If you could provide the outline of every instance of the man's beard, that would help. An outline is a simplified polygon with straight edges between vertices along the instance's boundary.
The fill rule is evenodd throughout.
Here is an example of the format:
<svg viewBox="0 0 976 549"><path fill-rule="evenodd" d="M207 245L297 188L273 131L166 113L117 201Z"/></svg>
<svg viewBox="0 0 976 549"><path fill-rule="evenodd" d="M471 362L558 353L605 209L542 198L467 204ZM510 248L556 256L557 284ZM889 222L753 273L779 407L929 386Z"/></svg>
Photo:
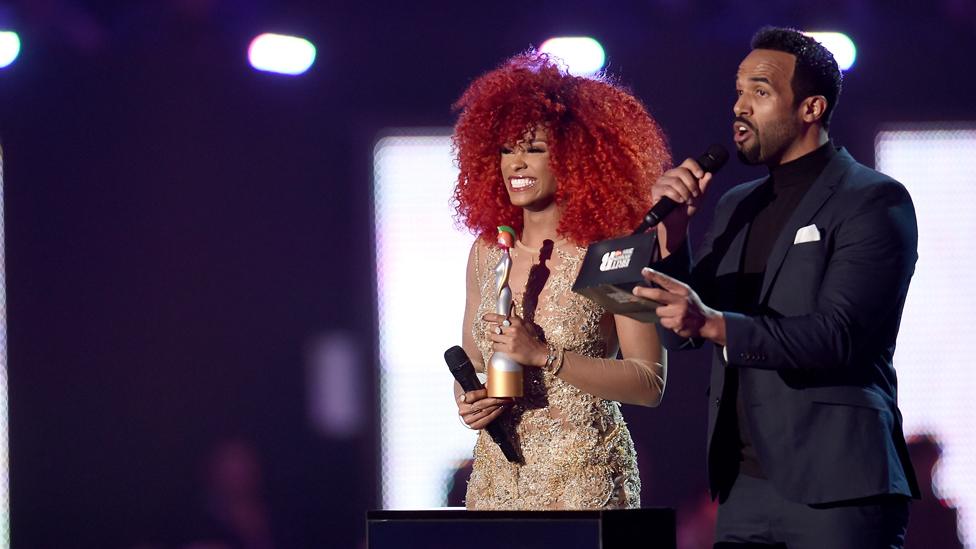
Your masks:
<svg viewBox="0 0 976 549"><path fill-rule="evenodd" d="M754 133L756 143L752 146L747 148L737 148L736 154L742 164L751 165L757 165L761 163L761 157L759 140L758 135Z"/></svg>
<svg viewBox="0 0 976 549"><path fill-rule="evenodd" d="M761 134L759 128L753 126L754 144L741 148L737 147L737 155L740 161L747 165L775 164L796 137L796 133L789 123L780 122L766 127Z"/></svg>

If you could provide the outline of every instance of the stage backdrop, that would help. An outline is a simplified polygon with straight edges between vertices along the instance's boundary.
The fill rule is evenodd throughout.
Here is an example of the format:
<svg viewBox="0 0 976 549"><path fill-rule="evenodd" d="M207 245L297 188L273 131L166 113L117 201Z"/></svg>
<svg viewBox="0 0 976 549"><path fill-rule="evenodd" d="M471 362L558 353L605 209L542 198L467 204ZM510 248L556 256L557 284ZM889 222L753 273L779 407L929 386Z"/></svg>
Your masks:
<svg viewBox="0 0 976 549"><path fill-rule="evenodd" d="M933 123L891 126L877 135L876 142L876 164L878 169L905 184L915 204L919 230L919 258L905 307L894 360L899 380L899 405L904 417L906 434L931 434L943 445L943 455L934 477L935 493L960 510L960 537L969 548L976 544L976 421L976 404L971 393L976 385L976 371L972 363L976 332L971 316L976 309L976 158L976 125L942 124Z"/></svg>

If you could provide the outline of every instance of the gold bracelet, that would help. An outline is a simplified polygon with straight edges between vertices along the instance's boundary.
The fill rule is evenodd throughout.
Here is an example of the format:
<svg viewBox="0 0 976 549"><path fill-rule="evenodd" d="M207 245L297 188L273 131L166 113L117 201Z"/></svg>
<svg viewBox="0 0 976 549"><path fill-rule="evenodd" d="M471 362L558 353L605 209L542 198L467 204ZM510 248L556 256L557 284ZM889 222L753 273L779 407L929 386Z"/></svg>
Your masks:
<svg viewBox="0 0 976 549"><path fill-rule="evenodd" d="M552 372L552 376L556 376L564 365L564 361L565 349L560 347L558 350L558 357L555 362Z"/></svg>
<svg viewBox="0 0 976 549"><path fill-rule="evenodd" d="M546 363L542 368L547 371L552 375L555 376L560 370L562 368L564 356L564 349L560 347L555 347L550 345Z"/></svg>

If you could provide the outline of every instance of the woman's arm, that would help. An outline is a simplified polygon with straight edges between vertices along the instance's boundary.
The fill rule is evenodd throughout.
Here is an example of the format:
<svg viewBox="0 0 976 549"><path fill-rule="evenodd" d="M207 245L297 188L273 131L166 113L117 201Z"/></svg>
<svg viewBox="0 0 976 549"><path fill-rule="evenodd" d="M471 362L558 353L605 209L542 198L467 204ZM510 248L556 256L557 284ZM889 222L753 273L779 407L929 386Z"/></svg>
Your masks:
<svg viewBox="0 0 976 549"><path fill-rule="evenodd" d="M475 318L481 302L480 289L477 276L478 247L480 243L477 239L471 247L466 268L466 299L462 327L462 346L476 371L484 372L485 368L481 353L474 340L472 330ZM458 406L459 414L466 425L473 429L482 429L500 415L511 402L509 399L488 398L486 389L465 393L456 380L453 387L455 401ZM465 394L463 402L461 398L462 394Z"/></svg>
<svg viewBox="0 0 976 549"><path fill-rule="evenodd" d="M466 285L465 306L462 327L461 339L463 348L467 354L477 372L485 372L485 367L481 352L474 340L472 328L481 302L480 288L477 273L477 262L479 258L479 240L475 240L469 252L466 269Z"/></svg>
<svg viewBox="0 0 976 549"><path fill-rule="evenodd" d="M604 399L647 406L658 406L664 393L666 377L666 358L654 325L640 322L623 316L615 315L614 320L623 356L622 360L588 357L567 351L551 365L558 377L584 391ZM544 367L552 362L549 358L551 351L519 317L513 314L509 318L512 326L502 327L502 334L490 333L494 350L508 353L513 359L526 366ZM493 313L485 314L484 319L498 326L506 317Z"/></svg>
<svg viewBox="0 0 976 549"><path fill-rule="evenodd" d="M646 406L658 406L663 396L667 378L666 353L661 344L654 324L643 323L625 316L614 315L623 360L618 360L587 357L568 352L564 354L562 366L556 376L582 390L599 397L615 401Z"/></svg>

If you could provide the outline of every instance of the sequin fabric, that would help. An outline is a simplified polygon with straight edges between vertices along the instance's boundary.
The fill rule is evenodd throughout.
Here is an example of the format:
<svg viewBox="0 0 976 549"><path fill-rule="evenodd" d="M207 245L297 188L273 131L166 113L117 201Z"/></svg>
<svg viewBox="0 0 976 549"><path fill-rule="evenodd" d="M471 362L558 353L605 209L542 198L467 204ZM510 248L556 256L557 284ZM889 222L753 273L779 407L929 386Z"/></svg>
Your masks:
<svg viewBox="0 0 976 549"><path fill-rule="evenodd" d="M467 487L466 507L478 510L523 510L633 508L640 507L640 485L633 442L617 403L590 395L539 368L525 367L525 396L496 421L505 421L524 457L524 464L510 464L487 433L482 430L475 445L473 471ZM583 356L606 358L613 325L608 313L589 300L572 292L571 288L586 250L572 245L558 246L546 264L549 274L536 300L513 278L517 315L534 320L547 342ZM494 268L500 257L500 249L480 246L475 258L478 284L481 289L481 305L472 327L473 335L486 364L491 353L491 342L486 335L489 325L480 318L495 308ZM535 308L525 316L524 301Z"/></svg>

